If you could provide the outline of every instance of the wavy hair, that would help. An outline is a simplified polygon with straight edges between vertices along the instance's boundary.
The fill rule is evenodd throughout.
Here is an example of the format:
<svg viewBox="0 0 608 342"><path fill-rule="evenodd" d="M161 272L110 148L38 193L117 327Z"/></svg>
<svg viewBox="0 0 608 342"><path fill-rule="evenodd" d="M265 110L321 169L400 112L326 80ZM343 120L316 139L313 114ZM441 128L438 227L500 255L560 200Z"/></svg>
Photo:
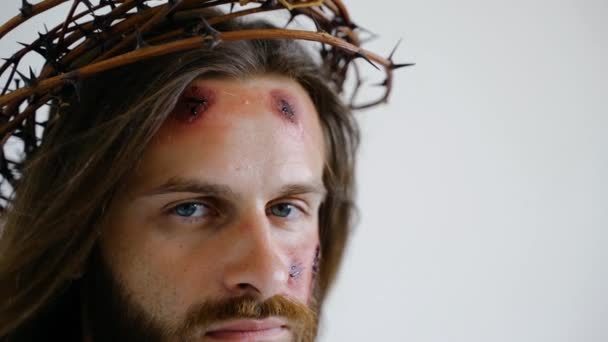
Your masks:
<svg viewBox="0 0 608 342"><path fill-rule="evenodd" d="M206 47L161 57L106 72L83 81L79 94L71 93L71 105L57 105L58 119L48 125L40 147L26 165L11 206L4 215L0 243L0 337L11 335L62 298L66 291L72 291L75 280L80 278L99 236L105 210L114 193L141 158L146 146L170 113L183 89L196 78L209 77L243 78L250 76L272 74L287 77L301 84L311 98L318 111L327 150L323 177L328 194L320 209L321 257L319 267L317 300L320 306L337 273L351 229L353 212L355 158L359 140L359 131L356 121L333 89L325 70L315 62L298 43L288 40L253 40L218 44L213 50ZM268 27L266 23L245 24L232 22L218 29L231 30L238 25Z"/></svg>

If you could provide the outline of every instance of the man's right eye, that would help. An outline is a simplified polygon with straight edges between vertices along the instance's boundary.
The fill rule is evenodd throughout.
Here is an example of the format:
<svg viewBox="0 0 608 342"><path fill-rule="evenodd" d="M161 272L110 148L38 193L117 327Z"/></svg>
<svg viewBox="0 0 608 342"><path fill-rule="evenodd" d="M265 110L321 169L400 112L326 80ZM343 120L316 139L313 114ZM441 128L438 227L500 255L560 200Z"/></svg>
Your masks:
<svg viewBox="0 0 608 342"><path fill-rule="evenodd" d="M201 218L206 215L206 212L210 209L205 205L201 203L191 202L189 203L183 203L176 206L172 209L173 213L181 217L188 218Z"/></svg>

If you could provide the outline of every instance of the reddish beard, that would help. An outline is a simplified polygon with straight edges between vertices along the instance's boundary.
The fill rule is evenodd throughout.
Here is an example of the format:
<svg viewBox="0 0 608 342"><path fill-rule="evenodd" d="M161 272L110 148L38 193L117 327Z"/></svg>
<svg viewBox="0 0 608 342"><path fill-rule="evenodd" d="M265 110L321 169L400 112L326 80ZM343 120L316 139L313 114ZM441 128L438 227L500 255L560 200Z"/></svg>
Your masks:
<svg viewBox="0 0 608 342"><path fill-rule="evenodd" d="M235 319L253 319L257 320L274 317L284 319L292 337L292 341L303 342L312 342L316 336L318 320L316 311L305 305L283 296L276 295L262 302L251 296L243 296L212 302L207 302L190 308L183 326L174 334L185 340L192 340L199 339L206 329L212 324Z"/></svg>
<svg viewBox="0 0 608 342"><path fill-rule="evenodd" d="M85 333L91 337L92 342L103 342L107 341L118 342L127 341L131 342L142 341L150 342L183 341L199 340L210 325L224 321L239 319L261 319L275 317L285 321L294 342L313 342L316 336L318 325L318 282L314 281L313 299L306 305L278 295L261 302L257 297L248 295L204 302L191 305L182 321L175 326L160 321L148 313L140 304L135 302L124 286L114 274L102 258L99 251L94 251L89 269L85 276L83 292L85 307Z"/></svg>

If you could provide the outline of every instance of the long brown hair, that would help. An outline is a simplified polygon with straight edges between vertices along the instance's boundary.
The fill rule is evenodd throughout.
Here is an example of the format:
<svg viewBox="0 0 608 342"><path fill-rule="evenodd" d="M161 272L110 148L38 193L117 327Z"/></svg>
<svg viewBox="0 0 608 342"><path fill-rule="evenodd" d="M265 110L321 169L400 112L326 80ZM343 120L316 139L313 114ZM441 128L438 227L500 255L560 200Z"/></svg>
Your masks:
<svg viewBox="0 0 608 342"><path fill-rule="evenodd" d="M240 78L254 75L271 74L286 76L298 82L307 90L319 114L327 147L324 181L329 193L320 210L321 259L319 266L319 305L323 300L336 275L350 231L353 209L355 157L359 139L358 127L350 112L340 101L323 69L312 60L298 43L286 40L254 40L221 44L212 49L205 48L170 55L109 71L84 81L78 90L65 95L71 97L70 105L58 106L59 118L48 125L41 146L27 163L11 207L2 218L4 222L0 236L0 337L9 335L59 298L82 273L99 235L105 208L116 190L141 157L146 146L171 111L183 89L194 79L200 77L217 77ZM250 25L269 26L260 22Z"/></svg>

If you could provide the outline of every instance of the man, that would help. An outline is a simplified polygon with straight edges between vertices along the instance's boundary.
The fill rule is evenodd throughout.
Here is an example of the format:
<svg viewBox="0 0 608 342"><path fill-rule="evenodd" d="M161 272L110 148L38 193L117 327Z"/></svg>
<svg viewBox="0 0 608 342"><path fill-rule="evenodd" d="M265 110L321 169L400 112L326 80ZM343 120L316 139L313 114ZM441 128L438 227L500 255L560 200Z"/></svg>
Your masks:
<svg viewBox="0 0 608 342"><path fill-rule="evenodd" d="M106 70L62 90L55 103L42 142L27 159L11 205L5 213L0 245L0 333L6 341L47 340L86 341L313 341L322 304L338 268L348 236L353 206L353 171L358 139L357 125L330 85L330 75L293 40L269 40L255 39L204 45L198 48L175 52ZM213 27L222 32L273 28L267 24L226 21ZM157 36L186 25L189 21L173 14L157 31ZM216 34L206 27L208 37Z"/></svg>

